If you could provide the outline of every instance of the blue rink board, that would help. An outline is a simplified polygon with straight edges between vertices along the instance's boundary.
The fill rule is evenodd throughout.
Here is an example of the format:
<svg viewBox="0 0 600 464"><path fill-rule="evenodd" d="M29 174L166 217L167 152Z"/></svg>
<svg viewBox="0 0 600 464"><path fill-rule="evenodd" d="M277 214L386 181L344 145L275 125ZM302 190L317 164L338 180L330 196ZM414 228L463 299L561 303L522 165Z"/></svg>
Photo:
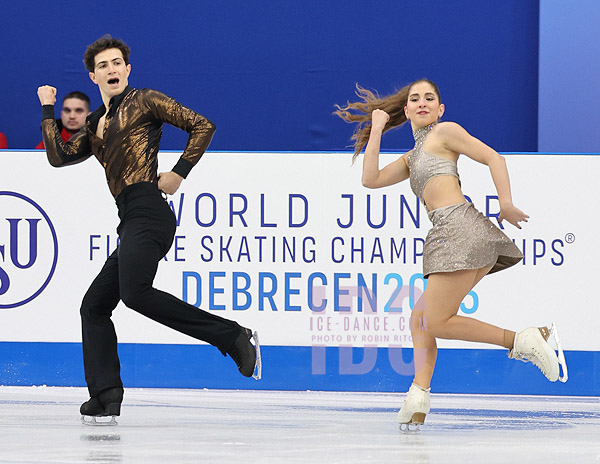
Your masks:
<svg viewBox="0 0 600 464"><path fill-rule="evenodd" d="M120 344L119 349L124 385L128 387L293 390L361 391L402 392L407 390L411 381L410 363L412 359L412 349L392 353L395 363L393 368L387 348L379 348L367 354L368 361L362 348L353 348L344 355L337 346L313 351L311 347L262 346L263 378L259 381L242 377L231 359L223 357L215 347L204 345L137 344ZM533 364L508 359L504 350L456 349L440 349L432 387L433 392L442 393L573 395L600 396L600 352L582 351L569 351L565 353L569 369L569 382L549 383ZM0 342L0 385L85 386L80 343Z"/></svg>

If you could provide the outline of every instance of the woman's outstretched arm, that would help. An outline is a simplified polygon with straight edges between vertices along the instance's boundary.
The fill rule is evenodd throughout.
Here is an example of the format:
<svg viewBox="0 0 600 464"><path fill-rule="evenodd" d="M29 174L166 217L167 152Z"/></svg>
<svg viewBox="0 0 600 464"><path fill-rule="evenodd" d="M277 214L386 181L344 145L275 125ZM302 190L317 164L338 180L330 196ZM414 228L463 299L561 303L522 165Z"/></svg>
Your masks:
<svg viewBox="0 0 600 464"><path fill-rule="evenodd" d="M492 178L497 191L501 210L498 220L500 222L505 219L517 228L521 228L519 222L527 222L529 216L513 205L511 191L509 176L504 157L500 155L493 149L478 139L472 136L463 128L458 124L450 122L446 122L440 125L438 132L447 148L452 151L463 154L489 167Z"/></svg>

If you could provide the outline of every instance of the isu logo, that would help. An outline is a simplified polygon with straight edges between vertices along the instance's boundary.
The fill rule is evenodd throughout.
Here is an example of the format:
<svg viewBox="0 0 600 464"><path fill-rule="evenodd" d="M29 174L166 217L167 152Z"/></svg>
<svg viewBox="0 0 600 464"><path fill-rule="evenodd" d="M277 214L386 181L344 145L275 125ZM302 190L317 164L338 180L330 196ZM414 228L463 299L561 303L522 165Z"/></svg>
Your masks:
<svg viewBox="0 0 600 464"><path fill-rule="evenodd" d="M10 309L24 305L34 299L46 288L52 277L56 267L58 255L58 245L56 233L53 225L45 211L33 200L21 194L7 191L0 191L0 309Z"/></svg>

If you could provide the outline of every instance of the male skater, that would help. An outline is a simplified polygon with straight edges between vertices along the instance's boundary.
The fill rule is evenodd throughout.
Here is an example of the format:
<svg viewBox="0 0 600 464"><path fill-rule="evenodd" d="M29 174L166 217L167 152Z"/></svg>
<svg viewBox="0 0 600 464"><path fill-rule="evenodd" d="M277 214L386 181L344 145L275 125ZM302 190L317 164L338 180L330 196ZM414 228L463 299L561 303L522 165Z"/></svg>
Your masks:
<svg viewBox="0 0 600 464"><path fill-rule="evenodd" d="M92 416L89 422L95 423L95 416L116 416L120 414L123 392L117 348L117 339L110 315L120 300L132 309L166 326L216 346L223 354L231 356L244 376L249 377L257 370L256 378L260 378L260 355L257 334L231 321L199 309L152 287L158 264L172 245L176 226L175 216L162 195L175 193L184 179L208 147L216 127L207 119L159 92L148 89L135 89L128 86L130 48L121 40L105 35L86 48L84 62L92 81L98 86L104 104L87 117L85 127L65 143L62 139L54 118L53 106L56 100L56 89L49 86L38 87L38 94L42 107L42 133L49 163L56 167L78 163L93 155L104 166L108 186L116 201L120 222L117 230L120 240L118 247L110 256L84 296L81 307L84 366L90 400L82 404L80 410L82 416ZM189 133L187 146L171 172L157 174L157 156L164 121ZM254 337L255 347L250 341Z"/></svg>

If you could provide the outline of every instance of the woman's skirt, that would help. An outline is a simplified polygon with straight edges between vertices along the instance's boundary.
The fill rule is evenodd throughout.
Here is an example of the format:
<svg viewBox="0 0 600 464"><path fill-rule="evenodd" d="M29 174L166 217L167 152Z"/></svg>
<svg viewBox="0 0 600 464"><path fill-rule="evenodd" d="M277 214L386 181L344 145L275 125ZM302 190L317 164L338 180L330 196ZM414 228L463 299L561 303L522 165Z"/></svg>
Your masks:
<svg viewBox="0 0 600 464"><path fill-rule="evenodd" d="M426 279L431 273L476 269L491 267L490 274L507 268L517 263L522 259L523 255L515 244L496 226L486 217L476 209L470 201L440 208L427 212L433 225L428 234L424 245L423 264L423 274Z"/></svg>

